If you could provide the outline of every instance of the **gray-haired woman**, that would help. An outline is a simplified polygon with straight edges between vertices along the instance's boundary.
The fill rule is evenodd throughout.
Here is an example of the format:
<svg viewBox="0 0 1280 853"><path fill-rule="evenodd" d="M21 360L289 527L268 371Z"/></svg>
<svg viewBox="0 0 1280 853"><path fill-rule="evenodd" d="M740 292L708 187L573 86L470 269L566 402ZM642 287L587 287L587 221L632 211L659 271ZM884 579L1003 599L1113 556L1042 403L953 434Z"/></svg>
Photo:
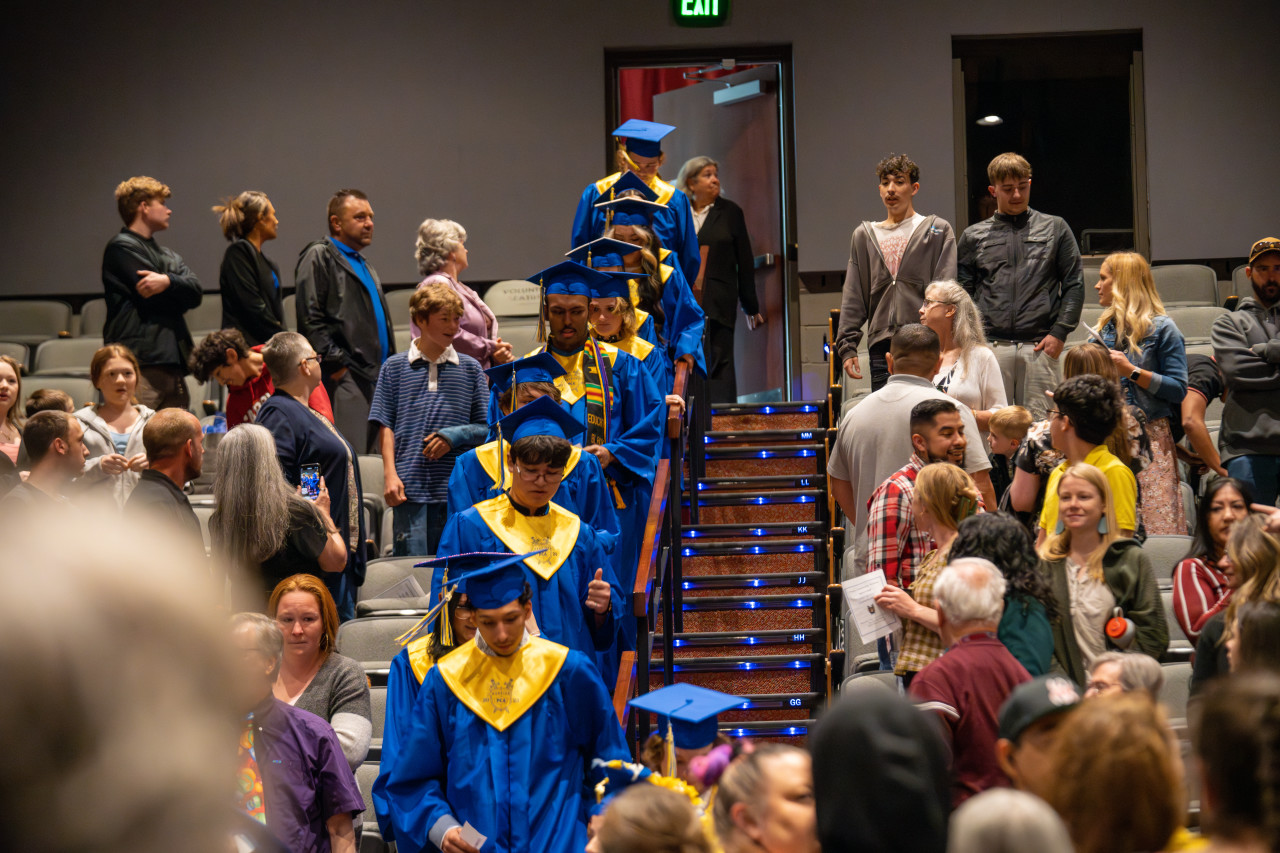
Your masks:
<svg viewBox="0 0 1280 853"><path fill-rule="evenodd" d="M996 356L987 343L980 314L971 298L955 280L933 281L926 289L924 302L919 310L920 322L935 331L939 336L942 356L939 371L932 381L937 388L971 409L981 433L986 434L991 413L1007 405L1006 391Z"/></svg>
<svg viewBox="0 0 1280 853"><path fill-rule="evenodd" d="M265 610L267 598L280 581L297 573L343 572L347 561L347 547L329 516L329 494L322 477L319 497L313 502L301 497L283 478L272 433L262 426L248 423L231 430L219 444L219 474L213 486L217 505L209 522L213 549L226 561L246 604L252 602L254 609Z"/></svg>
<svg viewBox="0 0 1280 853"><path fill-rule="evenodd" d="M511 345L499 337L496 317L475 291L461 282L458 276L469 267L466 245L467 233L461 225L451 220L425 219L419 227L415 247L415 256L421 274L425 276L418 289L433 283L444 283L453 289L462 300L464 308L458 331L451 344L457 352L473 356L485 370L495 364L502 364L512 360ZM421 332L411 319L412 337L417 338Z"/></svg>

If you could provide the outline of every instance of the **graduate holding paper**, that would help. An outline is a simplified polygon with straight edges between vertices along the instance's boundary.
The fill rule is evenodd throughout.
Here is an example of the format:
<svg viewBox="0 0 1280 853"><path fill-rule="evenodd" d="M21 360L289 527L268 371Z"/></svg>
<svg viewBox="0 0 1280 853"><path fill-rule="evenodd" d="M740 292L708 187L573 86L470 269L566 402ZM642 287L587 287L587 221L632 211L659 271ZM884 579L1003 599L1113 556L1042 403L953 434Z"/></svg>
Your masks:
<svg viewBox="0 0 1280 853"><path fill-rule="evenodd" d="M395 756L386 789L398 848L409 853L436 847L447 853L476 853L476 848L464 839L464 823L487 838L484 853L580 853L586 843L584 787L593 760L628 760L629 754L609 694L591 662L579 653L526 631L537 581L523 566L536 555L516 554L463 574L458 592L465 592L474 608L478 635L435 664L424 677L406 737Z"/></svg>

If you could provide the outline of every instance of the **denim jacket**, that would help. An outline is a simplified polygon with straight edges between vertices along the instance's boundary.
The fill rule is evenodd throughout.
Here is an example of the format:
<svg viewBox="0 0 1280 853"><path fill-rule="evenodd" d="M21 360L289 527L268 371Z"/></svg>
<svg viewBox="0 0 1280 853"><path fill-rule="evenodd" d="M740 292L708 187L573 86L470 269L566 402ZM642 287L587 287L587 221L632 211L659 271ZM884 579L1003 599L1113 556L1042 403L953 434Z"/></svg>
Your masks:
<svg viewBox="0 0 1280 853"><path fill-rule="evenodd" d="M1148 333L1141 343L1141 358L1136 358L1132 349L1126 353L1136 366L1152 373L1150 387L1145 390L1126 376L1121 378L1128 402L1139 407L1150 421L1166 417L1172 417L1186 394L1188 382L1184 339L1174 322L1166 315L1155 315ZM1098 331L1110 349L1116 349L1116 329L1112 321Z"/></svg>

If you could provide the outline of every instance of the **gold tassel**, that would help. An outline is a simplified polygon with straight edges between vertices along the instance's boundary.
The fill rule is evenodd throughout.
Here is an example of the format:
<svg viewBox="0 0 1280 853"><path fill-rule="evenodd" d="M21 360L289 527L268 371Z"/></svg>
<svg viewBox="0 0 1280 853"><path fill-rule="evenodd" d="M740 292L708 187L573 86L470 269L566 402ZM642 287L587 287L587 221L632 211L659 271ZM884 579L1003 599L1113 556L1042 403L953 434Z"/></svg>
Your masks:
<svg viewBox="0 0 1280 853"><path fill-rule="evenodd" d="M667 762L664 775L670 777L674 777L677 764L676 749L674 738L673 725L670 717L668 717L668 724L666 736L666 760Z"/></svg>

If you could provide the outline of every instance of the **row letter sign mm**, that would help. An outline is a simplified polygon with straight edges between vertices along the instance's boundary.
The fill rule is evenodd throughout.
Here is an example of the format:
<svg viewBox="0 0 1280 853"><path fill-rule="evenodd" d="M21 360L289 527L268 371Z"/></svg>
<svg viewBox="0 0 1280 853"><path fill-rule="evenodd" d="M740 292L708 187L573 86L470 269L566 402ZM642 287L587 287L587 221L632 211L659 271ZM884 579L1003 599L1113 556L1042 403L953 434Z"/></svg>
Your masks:
<svg viewBox="0 0 1280 853"><path fill-rule="evenodd" d="M671 0L672 17L678 26L687 27L712 27L723 26L727 21L730 9L731 0Z"/></svg>

